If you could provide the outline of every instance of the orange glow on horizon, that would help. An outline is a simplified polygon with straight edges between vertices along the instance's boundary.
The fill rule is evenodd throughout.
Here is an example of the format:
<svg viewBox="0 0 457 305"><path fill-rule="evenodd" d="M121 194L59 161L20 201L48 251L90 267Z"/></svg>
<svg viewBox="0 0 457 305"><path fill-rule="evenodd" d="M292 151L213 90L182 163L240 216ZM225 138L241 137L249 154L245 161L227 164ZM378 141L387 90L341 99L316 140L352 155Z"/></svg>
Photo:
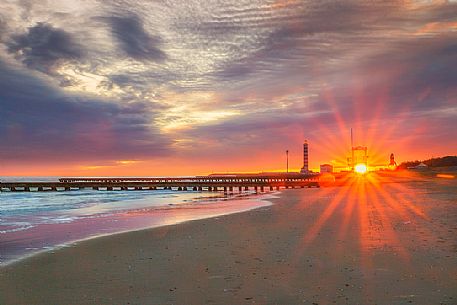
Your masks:
<svg viewBox="0 0 457 305"><path fill-rule="evenodd" d="M454 175L448 174L437 174L436 177L441 178L450 179L454 179L455 177Z"/></svg>

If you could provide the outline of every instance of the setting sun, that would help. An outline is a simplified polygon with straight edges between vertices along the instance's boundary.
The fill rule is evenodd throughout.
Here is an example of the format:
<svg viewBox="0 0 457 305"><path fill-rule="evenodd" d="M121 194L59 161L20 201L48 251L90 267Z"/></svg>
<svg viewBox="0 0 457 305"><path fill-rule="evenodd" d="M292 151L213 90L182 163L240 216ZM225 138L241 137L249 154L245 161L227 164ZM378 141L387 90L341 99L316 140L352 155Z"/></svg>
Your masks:
<svg viewBox="0 0 457 305"><path fill-rule="evenodd" d="M367 166L364 164L357 164L355 167L355 172L359 173L360 174L365 174L367 171Z"/></svg>

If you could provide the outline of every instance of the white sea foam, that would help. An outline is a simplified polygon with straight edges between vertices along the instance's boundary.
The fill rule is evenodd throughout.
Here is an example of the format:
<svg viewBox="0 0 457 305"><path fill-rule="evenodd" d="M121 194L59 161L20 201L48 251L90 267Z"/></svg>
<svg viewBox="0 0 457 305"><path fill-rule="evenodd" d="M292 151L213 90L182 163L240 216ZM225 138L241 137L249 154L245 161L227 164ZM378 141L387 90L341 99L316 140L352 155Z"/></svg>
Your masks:
<svg viewBox="0 0 457 305"><path fill-rule="evenodd" d="M30 226L25 226L13 228L12 229L0 230L0 234L4 234L11 233L15 232L24 231L26 230L35 227L32 225L28 225Z"/></svg>

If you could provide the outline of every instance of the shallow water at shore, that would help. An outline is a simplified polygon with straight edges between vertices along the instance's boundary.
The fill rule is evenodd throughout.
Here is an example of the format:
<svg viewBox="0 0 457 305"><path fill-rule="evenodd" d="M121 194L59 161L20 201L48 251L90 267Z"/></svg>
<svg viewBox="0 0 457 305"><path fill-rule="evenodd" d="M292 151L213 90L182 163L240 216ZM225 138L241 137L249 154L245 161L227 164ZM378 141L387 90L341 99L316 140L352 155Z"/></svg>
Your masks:
<svg viewBox="0 0 457 305"><path fill-rule="evenodd" d="M80 240L128 231L160 226L244 211L269 204L250 193L226 195L212 192L181 192L165 190L147 191L104 191L82 190L81 191L40 193L0 193L0 265L4 265L21 258Z"/></svg>

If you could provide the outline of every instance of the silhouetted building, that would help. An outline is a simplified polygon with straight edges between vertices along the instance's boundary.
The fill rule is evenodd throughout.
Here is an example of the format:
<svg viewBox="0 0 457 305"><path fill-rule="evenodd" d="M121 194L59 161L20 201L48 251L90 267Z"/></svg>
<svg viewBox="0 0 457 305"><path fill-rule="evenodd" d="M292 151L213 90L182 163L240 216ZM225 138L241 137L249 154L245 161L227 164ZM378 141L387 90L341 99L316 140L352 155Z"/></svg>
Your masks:
<svg viewBox="0 0 457 305"><path fill-rule="evenodd" d="M329 164L321 164L320 167L320 173L333 173L333 165Z"/></svg>
<svg viewBox="0 0 457 305"><path fill-rule="evenodd" d="M421 163L415 166L411 166L407 168L409 169L413 169L420 170L427 169L428 167L425 163L421 162Z"/></svg>

